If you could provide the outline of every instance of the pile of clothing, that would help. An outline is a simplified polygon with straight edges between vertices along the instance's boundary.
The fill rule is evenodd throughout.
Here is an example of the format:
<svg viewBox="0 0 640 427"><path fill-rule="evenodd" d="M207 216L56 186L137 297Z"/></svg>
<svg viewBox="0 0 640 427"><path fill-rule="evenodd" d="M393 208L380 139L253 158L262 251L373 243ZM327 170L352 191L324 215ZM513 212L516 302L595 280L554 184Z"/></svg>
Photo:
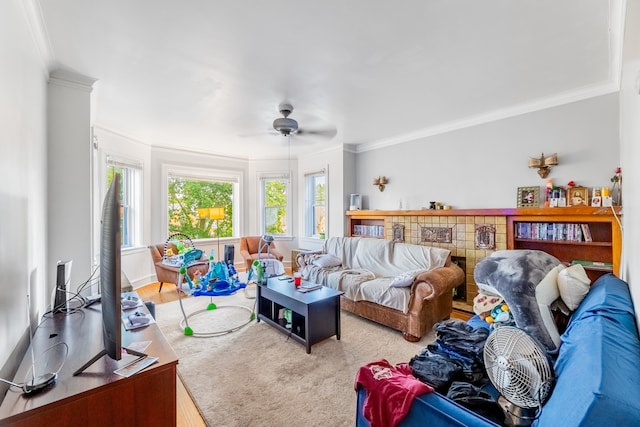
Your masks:
<svg viewBox="0 0 640 427"><path fill-rule="evenodd" d="M415 377L430 385L437 391L469 409L501 424L504 419L503 413L497 403L497 398L499 394L490 382L486 373L483 356L484 345L490 332L489 327L476 327L455 318L435 324L436 340L424 348L410 360L409 364Z"/></svg>

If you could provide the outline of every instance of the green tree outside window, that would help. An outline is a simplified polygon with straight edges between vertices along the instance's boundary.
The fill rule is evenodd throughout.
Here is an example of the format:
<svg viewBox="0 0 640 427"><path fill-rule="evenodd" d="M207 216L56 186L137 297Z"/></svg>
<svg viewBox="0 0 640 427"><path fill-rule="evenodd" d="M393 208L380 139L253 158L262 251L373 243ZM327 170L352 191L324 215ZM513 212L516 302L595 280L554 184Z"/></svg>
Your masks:
<svg viewBox="0 0 640 427"><path fill-rule="evenodd" d="M168 180L168 219L169 233L183 233L194 239L198 239L218 237L233 237L233 196L234 184L227 182L221 182L189 179L171 176ZM214 220L207 218L199 218L198 213L198 208L223 207L225 215L222 220Z"/></svg>
<svg viewBox="0 0 640 427"><path fill-rule="evenodd" d="M287 186L285 181L281 179L271 179L265 181L265 233L273 235L283 235L287 234Z"/></svg>

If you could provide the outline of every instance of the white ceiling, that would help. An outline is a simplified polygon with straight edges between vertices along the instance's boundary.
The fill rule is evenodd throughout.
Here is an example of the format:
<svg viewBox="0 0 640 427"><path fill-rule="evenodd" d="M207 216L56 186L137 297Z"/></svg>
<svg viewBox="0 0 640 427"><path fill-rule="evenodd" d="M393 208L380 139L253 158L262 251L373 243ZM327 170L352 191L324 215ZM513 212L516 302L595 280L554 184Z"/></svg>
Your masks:
<svg viewBox="0 0 640 427"><path fill-rule="evenodd" d="M292 137L294 155L349 143L356 152L609 92L617 88L618 75L621 0L405 0L401 1L363 0L36 0L49 69L63 68L97 79L92 101L94 124L152 145L220 153L247 158L287 155L287 140L271 130L271 122L279 116L277 105L284 100L295 105L292 116L303 129L337 129L334 139L312 139L300 135Z"/></svg>

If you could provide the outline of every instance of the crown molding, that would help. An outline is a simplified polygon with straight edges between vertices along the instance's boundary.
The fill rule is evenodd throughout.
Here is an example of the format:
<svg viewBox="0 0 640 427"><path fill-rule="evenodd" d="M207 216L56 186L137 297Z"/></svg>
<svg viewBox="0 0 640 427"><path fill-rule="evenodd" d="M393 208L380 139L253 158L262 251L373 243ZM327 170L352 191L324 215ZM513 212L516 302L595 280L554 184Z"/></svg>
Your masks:
<svg viewBox="0 0 640 427"><path fill-rule="evenodd" d="M66 69L57 69L50 72L49 83L61 86L89 92L91 92L93 88L93 84L98 80Z"/></svg>
<svg viewBox="0 0 640 427"><path fill-rule="evenodd" d="M400 144L454 131L497 121L525 114L547 109L617 92L619 91L619 82L611 81L600 85L591 86L526 103L512 106L507 108L495 110L482 114L444 123L439 125L422 129L418 131L404 134L394 137L366 143L357 144L356 152L360 153Z"/></svg>
<svg viewBox="0 0 640 427"><path fill-rule="evenodd" d="M626 8L627 0L610 0L610 13L609 18L610 28L609 32L610 36L610 50L611 54L609 70L610 74L610 79L619 89L621 84L623 58L624 40L624 33L626 18Z"/></svg>
<svg viewBox="0 0 640 427"><path fill-rule="evenodd" d="M142 140L119 131L114 130L110 128L99 123L95 123L91 126L100 132L108 133L112 135L143 146L149 148L152 146L150 144Z"/></svg>
<svg viewBox="0 0 640 427"><path fill-rule="evenodd" d="M347 143L343 144L343 150L346 152L350 153L355 154L359 151L356 150L358 149L357 144L345 144Z"/></svg>
<svg viewBox="0 0 640 427"><path fill-rule="evenodd" d="M20 1L28 28L35 45L39 53L40 58L42 62L43 71L45 78L49 78L49 71L55 67L55 63L52 46L50 40L44 21L40 4L38 0L23 0Z"/></svg>
<svg viewBox="0 0 640 427"><path fill-rule="evenodd" d="M173 146L168 145L156 144L152 144L150 146L152 154L155 151L174 152L178 152L185 153L208 156L220 160L225 160L246 161L250 159L248 157L238 156L234 156L220 152L210 151L206 151L198 149L190 148L181 148Z"/></svg>

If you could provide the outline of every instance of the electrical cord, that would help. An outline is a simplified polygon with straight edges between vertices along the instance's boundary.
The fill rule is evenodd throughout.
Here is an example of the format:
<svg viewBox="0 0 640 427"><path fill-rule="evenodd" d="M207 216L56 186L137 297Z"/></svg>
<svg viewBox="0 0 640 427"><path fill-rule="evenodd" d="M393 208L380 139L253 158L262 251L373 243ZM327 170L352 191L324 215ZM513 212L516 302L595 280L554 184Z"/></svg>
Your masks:
<svg viewBox="0 0 640 427"><path fill-rule="evenodd" d="M39 384L34 387L35 380L42 377L36 375L35 370L35 361L32 353L32 364L31 368L27 373L27 377L31 378L22 383L17 383L1 378L0 381L5 383L13 387L22 389L23 392L27 394L36 391L40 390L42 386ZM59 342L52 345L43 351L42 355L59 346L63 347L64 354L60 359L60 365L56 371L48 374L51 376L47 379L53 377L52 383L65 364L68 356L69 348L66 342Z"/></svg>
<svg viewBox="0 0 640 427"><path fill-rule="evenodd" d="M95 277L96 273L99 269L99 265L94 268L94 269L88 278L77 287L77 291L75 292L66 291L67 295L70 295L63 304L54 307L42 315L43 319L50 318L54 313L61 312L68 315L73 314L82 309L88 301L81 293L94 284L99 278ZM69 305L74 302L78 304ZM39 327L39 325L35 328Z"/></svg>

